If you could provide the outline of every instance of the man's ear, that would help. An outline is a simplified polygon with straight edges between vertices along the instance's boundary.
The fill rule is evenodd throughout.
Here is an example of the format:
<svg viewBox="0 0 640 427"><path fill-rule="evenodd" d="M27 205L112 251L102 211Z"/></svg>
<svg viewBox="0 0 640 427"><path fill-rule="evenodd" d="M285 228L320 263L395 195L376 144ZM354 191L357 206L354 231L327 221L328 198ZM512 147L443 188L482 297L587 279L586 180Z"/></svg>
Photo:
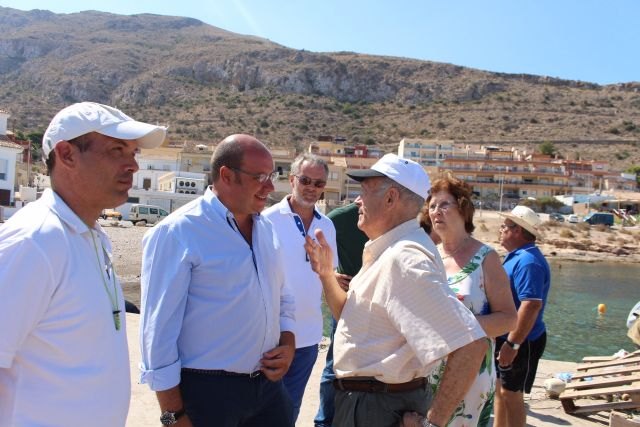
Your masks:
<svg viewBox="0 0 640 427"><path fill-rule="evenodd" d="M73 145L66 141L59 141L54 147L56 165L63 165L69 168L74 166L77 161L77 155L78 151Z"/></svg>
<svg viewBox="0 0 640 427"><path fill-rule="evenodd" d="M231 182L235 179L234 176L233 170L226 166L222 166L220 169L220 181L227 185L231 184Z"/></svg>
<svg viewBox="0 0 640 427"><path fill-rule="evenodd" d="M398 202L398 201L400 197L400 193L398 189L394 187L390 187L385 196L385 200L386 204L390 206Z"/></svg>

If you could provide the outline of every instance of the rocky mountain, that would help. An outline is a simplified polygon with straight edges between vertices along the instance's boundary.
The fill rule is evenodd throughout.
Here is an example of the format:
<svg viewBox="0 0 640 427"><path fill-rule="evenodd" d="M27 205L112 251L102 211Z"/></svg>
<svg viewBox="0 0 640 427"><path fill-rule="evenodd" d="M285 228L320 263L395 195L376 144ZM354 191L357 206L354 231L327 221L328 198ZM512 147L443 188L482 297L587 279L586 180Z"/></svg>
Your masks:
<svg viewBox="0 0 640 427"><path fill-rule="evenodd" d="M543 141L553 141L560 155L573 158L607 158L617 167L627 167L640 158L640 82L601 86L597 84L532 75L495 73L448 64L402 58L365 55L348 52L322 53L294 50L260 38L236 34L206 24L196 19L146 14L127 16L92 11L70 14L57 14L40 10L24 12L0 6L0 108L11 112L10 128L27 133L43 131L53 114L66 104L86 99L115 105L136 118L170 125L170 139L216 142L229 133L251 132L270 144L300 147L322 135L341 135L353 142L372 144L396 144L403 137L454 139L463 142L486 142L533 149Z"/></svg>

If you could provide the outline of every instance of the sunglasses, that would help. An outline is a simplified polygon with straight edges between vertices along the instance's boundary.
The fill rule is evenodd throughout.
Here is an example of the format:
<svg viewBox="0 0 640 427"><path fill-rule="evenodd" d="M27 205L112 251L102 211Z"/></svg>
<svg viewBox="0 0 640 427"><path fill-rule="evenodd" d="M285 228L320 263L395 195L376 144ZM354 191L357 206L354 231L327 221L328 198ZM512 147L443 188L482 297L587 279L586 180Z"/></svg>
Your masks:
<svg viewBox="0 0 640 427"><path fill-rule="evenodd" d="M299 176L298 175L294 175L298 180L298 182L304 186L308 186L313 184L316 188L324 188L326 185L326 181L318 179L314 180L310 178L303 175Z"/></svg>

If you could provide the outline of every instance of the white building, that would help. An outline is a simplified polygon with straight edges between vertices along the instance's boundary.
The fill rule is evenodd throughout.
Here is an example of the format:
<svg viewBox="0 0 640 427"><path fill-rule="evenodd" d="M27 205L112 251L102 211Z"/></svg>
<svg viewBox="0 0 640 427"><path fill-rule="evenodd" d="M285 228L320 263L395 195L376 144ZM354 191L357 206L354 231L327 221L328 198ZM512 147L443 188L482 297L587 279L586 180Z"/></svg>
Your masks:
<svg viewBox="0 0 640 427"><path fill-rule="evenodd" d="M21 146L12 142L7 136L7 120L11 114L3 110L0 110L0 205L8 206L12 205L14 201L14 197L16 173L16 165L23 150Z"/></svg>

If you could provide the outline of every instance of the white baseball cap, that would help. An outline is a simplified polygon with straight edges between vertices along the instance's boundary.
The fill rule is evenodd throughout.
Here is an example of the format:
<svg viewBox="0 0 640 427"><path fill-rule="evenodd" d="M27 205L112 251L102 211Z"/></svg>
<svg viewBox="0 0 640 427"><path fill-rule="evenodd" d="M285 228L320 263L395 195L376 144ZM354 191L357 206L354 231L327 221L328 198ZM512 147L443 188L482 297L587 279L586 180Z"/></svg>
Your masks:
<svg viewBox="0 0 640 427"><path fill-rule="evenodd" d="M509 213L499 213L500 216L510 219L513 222L526 230L532 234L538 239L542 239L542 233L538 228L542 221L534 211L528 207L520 205L518 205Z"/></svg>
<svg viewBox="0 0 640 427"><path fill-rule="evenodd" d="M82 102L68 106L57 113L52 120L44 134L42 147L45 160L58 142L71 140L87 133L94 132L115 138L126 140L137 140L139 148L155 148L163 142L166 136L166 127L136 121L119 110L109 106L92 102Z"/></svg>
<svg viewBox="0 0 640 427"><path fill-rule="evenodd" d="M374 164L370 169L358 170L353 170L346 174L353 179L360 182L367 178L385 176L389 178L423 198L426 199L428 195L430 187L430 179L424 168L414 161L402 158L392 153L385 155Z"/></svg>

